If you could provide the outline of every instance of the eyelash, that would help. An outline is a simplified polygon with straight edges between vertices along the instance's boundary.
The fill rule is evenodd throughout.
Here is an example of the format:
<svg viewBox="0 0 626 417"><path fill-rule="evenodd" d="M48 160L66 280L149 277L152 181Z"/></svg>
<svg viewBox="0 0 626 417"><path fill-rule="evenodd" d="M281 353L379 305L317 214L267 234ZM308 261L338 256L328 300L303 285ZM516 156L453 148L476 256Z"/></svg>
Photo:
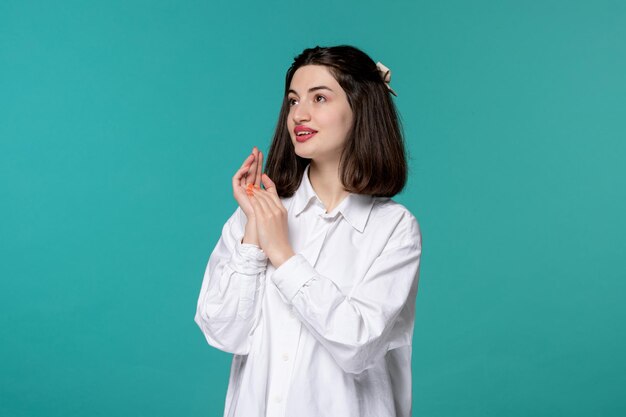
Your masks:
<svg viewBox="0 0 626 417"><path fill-rule="evenodd" d="M293 98L289 98L288 101L288 103L290 107L293 106L293 101L295 101L295 99ZM322 96L324 95L317 95L315 96L315 100L317 100L317 98L323 98L323 101L326 101L326 97Z"/></svg>

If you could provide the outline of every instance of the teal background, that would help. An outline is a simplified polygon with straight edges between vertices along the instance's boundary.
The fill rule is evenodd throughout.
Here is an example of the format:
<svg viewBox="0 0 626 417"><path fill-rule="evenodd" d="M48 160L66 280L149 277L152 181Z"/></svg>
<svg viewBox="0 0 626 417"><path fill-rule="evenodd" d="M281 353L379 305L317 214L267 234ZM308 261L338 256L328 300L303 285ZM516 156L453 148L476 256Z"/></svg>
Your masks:
<svg viewBox="0 0 626 417"><path fill-rule="evenodd" d="M193 319L204 268L223 224L236 207L229 180L254 144L267 151L280 106L284 75L294 56L306 47L346 43L358 46L390 68L410 154L411 177L406 190L396 198L420 219L424 247L415 325L413 367L414 416L626 416L625 256L626 170L626 3L619 1L348 1L342 2L72 1L46 2L3 0L0 4L0 410L1 416L222 416L231 356L208 346Z"/></svg>

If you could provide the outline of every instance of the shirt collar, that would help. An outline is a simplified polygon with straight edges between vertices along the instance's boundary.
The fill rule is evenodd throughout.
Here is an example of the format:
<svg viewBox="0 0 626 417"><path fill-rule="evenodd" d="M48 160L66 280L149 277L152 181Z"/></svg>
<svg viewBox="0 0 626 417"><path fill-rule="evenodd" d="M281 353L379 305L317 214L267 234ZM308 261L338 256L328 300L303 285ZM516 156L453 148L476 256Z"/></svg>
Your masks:
<svg viewBox="0 0 626 417"><path fill-rule="evenodd" d="M350 193L333 211L325 216L334 217L339 211L351 226L360 232L363 232L373 206L374 198L369 195ZM301 182L294 196L294 204L295 216L299 216L304 211L312 204L317 204L321 209L322 214L325 210L323 204L315 192L310 182L309 173L310 162L305 168Z"/></svg>

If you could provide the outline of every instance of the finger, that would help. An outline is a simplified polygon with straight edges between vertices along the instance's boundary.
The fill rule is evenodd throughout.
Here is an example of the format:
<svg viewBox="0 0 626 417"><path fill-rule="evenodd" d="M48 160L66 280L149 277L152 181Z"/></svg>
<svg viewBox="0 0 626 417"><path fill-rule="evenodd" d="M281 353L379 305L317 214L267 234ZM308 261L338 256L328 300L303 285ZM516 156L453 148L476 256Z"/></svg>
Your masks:
<svg viewBox="0 0 626 417"><path fill-rule="evenodd" d="M244 169L245 168L249 168L249 164L254 160L252 158L253 154L251 154L247 156L247 157L243 162L240 168L240 170Z"/></svg>
<svg viewBox="0 0 626 417"><path fill-rule="evenodd" d="M241 178L239 182L239 184L241 187L245 187L245 183L247 176L247 172L246 174L241 176Z"/></svg>
<svg viewBox="0 0 626 417"><path fill-rule="evenodd" d="M248 193L249 199L253 208L254 214L257 219L261 218L264 216L265 212L262 205L260 203L258 197L257 198L251 190Z"/></svg>
<svg viewBox="0 0 626 417"><path fill-rule="evenodd" d="M275 188L271 188L271 190L265 190L265 196L272 201L273 204L277 207L282 209L284 206L280 198L274 190L275 190Z"/></svg>
<svg viewBox="0 0 626 417"><path fill-rule="evenodd" d="M256 167L257 168L255 178L255 188L260 189L261 185L261 181L263 166L263 153L259 152L257 157L258 163Z"/></svg>
<svg viewBox="0 0 626 417"><path fill-rule="evenodd" d="M265 198L269 205L271 205L272 210L278 210L282 211L285 210L285 205L284 207L283 203L277 195L267 191L263 194L264 199Z"/></svg>
<svg viewBox="0 0 626 417"><path fill-rule="evenodd" d="M233 183L233 187L236 187L238 183L247 171L249 169L249 165L252 161L252 155L249 155L244 162L240 168L235 174L233 177L232 181Z"/></svg>
<svg viewBox="0 0 626 417"><path fill-rule="evenodd" d="M277 190L275 184L270 178L267 174L263 173L262 176L262 181L264 186L266 190L277 196L278 196Z"/></svg>
<svg viewBox="0 0 626 417"><path fill-rule="evenodd" d="M274 203L270 201L266 195L263 193L267 193L263 190L261 190L255 189L253 192L253 196L258 202L264 213L268 214L273 212L274 207Z"/></svg>
<svg viewBox="0 0 626 417"><path fill-rule="evenodd" d="M275 214L276 212L285 210L284 206L278 197L264 190L256 190L254 195L258 195L258 198L261 202L266 204L265 208L270 212Z"/></svg>
<svg viewBox="0 0 626 417"><path fill-rule="evenodd" d="M254 157L254 158L253 162L249 168L246 178L246 180L245 184L254 183L257 170L258 162L258 151L256 147L256 145L253 149L252 153Z"/></svg>
<svg viewBox="0 0 626 417"><path fill-rule="evenodd" d="M252 159L247 171L242 177L240 181L240 186L245 187L249 181L249 180L251 176L251 172L256 172L256 161L255 148L254 146L249 157L252 156Z"/></svg>

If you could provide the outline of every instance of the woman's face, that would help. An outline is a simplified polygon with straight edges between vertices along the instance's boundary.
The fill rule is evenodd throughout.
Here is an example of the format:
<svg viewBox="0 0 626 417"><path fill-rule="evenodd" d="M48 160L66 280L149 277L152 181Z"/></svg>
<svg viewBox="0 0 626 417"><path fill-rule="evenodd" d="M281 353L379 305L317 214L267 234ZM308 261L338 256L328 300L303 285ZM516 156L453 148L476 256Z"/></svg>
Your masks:
<svg viewBox="0 0 626 417"><path fill-rule="evenodd" d="M326 66L316 65L306 65L297 69L291 81L288 97L290 109L287 119L287 125L296 154L301 157L312 159L318 162L338 162L353 121L353 114L347 99L347 95L329 71Z"/></svg>

